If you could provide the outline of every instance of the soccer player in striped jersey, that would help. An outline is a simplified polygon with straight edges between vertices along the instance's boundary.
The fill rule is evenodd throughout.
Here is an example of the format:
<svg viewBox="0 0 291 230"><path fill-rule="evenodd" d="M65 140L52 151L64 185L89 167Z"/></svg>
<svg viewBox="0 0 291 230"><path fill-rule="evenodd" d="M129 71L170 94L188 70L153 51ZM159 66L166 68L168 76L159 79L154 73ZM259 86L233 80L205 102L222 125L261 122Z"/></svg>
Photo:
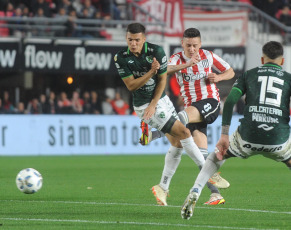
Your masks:
<svg viewBox="0 0 291 230"><path fill-rule="evenodd" d="M226 159L233 157L238 157L244 159L259 154L271 159L285 163L291 171L291 147L290 128L289 124L290 116L291 74L284 71L281 66L284 62L283 53L283 47L279 42L271 41L265 44L262 49L263 55L261 60L263 65L247 71L238 78L226 100L223 110L221 136L216 146L215 152L211 153L207 159L182 207L181 214L183 219L190 219L193 213L195 205L206 183L213 173L219 169ZM229 137L229 128L231 121L233 108L242 95L246 95L246 104L244 110L244 117L240 120L240 124L236 131Z"/></svg>
<svg viewBox="0 0 291 230"><path fill-rule="evenodd" d="M217 82L230 79L234 77L234 72L230 65L221 58L212 52L201 48L202 44L200 31L195 28L189 28L184 31L183 37L181 43L183 51L172 55L169 60L167 70L169 75L175 74L180 87L180 94L184 101L184 111L179 112L179 117L182 123L188 127L191 132L195 142L206 160L208 155L207 136L207 124L213 123L219 115L220 109L220 99L218 90L216 86ZM212 184L219 188L228 188L230 184L216 172L211 178L207 184L211 191L210 200L204 204L213 205L221 204L225 202L219 191ZM171 179L175 171L174 167L169 168L167 164L172 165L170 160L166 158L163 174L159 185L153 186L153 191L160 187L164 189L168 189L170 184ZM147 144L151 141L164 135L159 131L153 131L152 133L144 123L142 130L141 144ZM212 68L216 70L219 74L213 73ZM174 149L171 154L176 155Z"/></svg>

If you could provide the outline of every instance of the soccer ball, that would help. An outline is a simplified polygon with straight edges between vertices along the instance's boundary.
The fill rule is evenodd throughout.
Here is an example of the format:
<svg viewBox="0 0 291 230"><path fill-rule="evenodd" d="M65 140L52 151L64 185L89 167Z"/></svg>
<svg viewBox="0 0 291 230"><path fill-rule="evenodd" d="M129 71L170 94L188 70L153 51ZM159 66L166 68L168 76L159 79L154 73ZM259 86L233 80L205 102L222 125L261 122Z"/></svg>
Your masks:
<svg viewBox="0 0 291 230"><path fill-rule="evenodd" d="M35 193L39 190L41 189L43 180L42 175L36 170L32 168L28 168L21 170L18 174L16 178L16 184L18 189L22 192L26 194L31 194Z"/></svg>

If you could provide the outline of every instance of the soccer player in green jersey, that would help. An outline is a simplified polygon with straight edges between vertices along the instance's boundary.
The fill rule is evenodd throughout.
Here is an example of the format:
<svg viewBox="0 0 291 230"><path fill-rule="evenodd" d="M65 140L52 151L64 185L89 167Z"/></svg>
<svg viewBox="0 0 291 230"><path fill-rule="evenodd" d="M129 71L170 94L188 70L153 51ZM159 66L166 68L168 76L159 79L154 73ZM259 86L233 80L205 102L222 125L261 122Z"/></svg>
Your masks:
<svg viewBox="0 0 291 230"><path fill-rule="evenodd" d="M271 159L285 163L291 171L291 144L289 120L290 110L291 82L291 74L282 70L281 66L284 62L282 45L278 42L270 41L263 46L262 50L263 54L262 61L262 66L246 71L243 75L238 78L226 100L223 110L221 136L216 146L215 150L207 159L181 209L181 215L183 219L190 219L193 213L195 205L208 179L219 169L226 159L233 157L239 157L243 159L259 154ZM233 134L229 137L229 128L231 121L233 108L242 95L246 94L246 103L244 111L244 117L240 120L241 124Z"/></svg>
<svg viewBox="0 0 291 230"><path fill-rule="evenodd" d="M178 139L186 152L195 162L198 166L202 166L205 162L204 158L194 141L189 130L180 122L174 107L168 96L164 92L167 80L167 57L162 47L148 42L146 42L145 27L139 23L133 23L128 25L126 35L127 47L118 52L114 58L115 64L119 74L129 91L131 91L133 95L133 106L136 113L140 118L152 127L165 133L172 145L170 148L168 153L177 148L176 144ZM165 194L159 201L161 205L167 205L166 200L166 193L163 191L159 191ZM180 163L178 162L173 162L173 164ZM182 153L182 148L179 153Z"/></svg>

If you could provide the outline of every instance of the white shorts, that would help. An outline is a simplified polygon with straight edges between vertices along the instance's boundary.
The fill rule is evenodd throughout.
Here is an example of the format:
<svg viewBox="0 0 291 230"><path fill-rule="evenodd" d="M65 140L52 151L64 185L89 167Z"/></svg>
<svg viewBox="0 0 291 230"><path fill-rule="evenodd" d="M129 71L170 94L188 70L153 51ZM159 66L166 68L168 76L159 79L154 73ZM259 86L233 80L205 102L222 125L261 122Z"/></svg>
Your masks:
<svg viewBox="0 0 291 230"><path fill-rule="evenodd" d="M291 155L291 142L290 137L285 143L278 145L268 145L256 144L245 141L242 139L237 129L230 137L230 145L228 150L234 155L238 157L246 159L247 158L251 156L258 155L262 155L266 157L280 162L283 161L290 159Z"/></svg>
<svg viewBox="0 0 291 230"><path fill-rule="evenodd" d="M172 116L176 119L179 120L177 113L173 104L167 95L166 95L158 101L154 115L148 120L144 120L144 121L152 127L156 129L161 131L162 129ZM138 117L143 120L144 111L147 107L148 107L149 103L146 104L139 107L134 107L134 109Z"/></svg>

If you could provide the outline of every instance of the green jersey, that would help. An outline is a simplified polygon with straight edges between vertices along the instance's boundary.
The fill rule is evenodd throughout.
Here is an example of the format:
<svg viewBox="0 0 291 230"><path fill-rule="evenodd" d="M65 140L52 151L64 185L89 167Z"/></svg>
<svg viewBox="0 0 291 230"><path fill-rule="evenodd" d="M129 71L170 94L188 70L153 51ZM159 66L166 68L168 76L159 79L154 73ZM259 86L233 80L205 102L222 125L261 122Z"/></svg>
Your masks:
<svg viewBox="0 0 291 230"><path fill-rule="evenodd" d="M244 109L244 118L240 119L241 124L238 129L242 139L252 143L273 145L285 143L290 135L289 120L290 108L289 108L291 92L291 74L283 71L281 67L275 64L268 63L262 66L252 69L246 72L240 77L237 80L234 84L234 89L240 90L242 94L246 94L246 105Z"/></svg>
<svg viewBox="0 0 291 230"><path fill-rule="evenodd" d="M158 80L158 75L165 73L167 70L167 58L163 49L163 48L157 45L145 42L140 56L136 57L133 53L130 52L129 48L125 48L118 52L114 57L115 65L121 78L123 79L132 76L135 78L141 77L149 71L154 57L160 64L160 68L157 72L157 74L150 79L145 85L133 92L133 105L137 107L141 106L145 104L150 103L153 97ZM163 92L161 98L165 96L165 92Z"/></svg>

